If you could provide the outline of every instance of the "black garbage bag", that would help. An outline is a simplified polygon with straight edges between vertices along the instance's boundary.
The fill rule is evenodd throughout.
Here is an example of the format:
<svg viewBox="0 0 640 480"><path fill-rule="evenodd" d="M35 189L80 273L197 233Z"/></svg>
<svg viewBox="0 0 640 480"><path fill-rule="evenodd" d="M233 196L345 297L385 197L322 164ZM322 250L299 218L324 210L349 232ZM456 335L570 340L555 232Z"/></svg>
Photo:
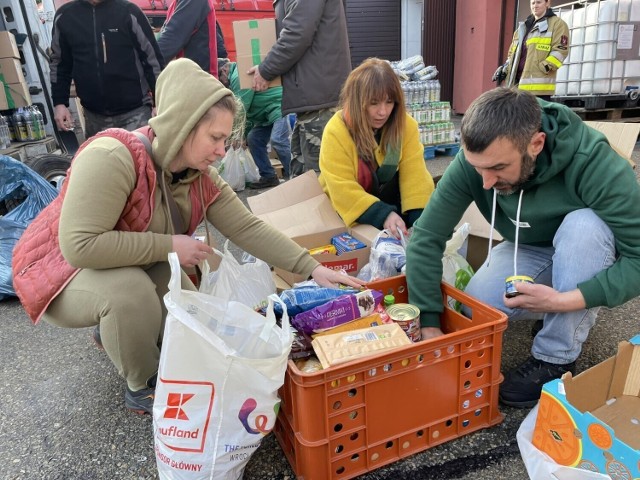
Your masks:
<svg viewBox="0 0 640 480"><path fill-rule="evenodd" d="M23 163L8 156L0 155L0 300L15 295L12 279L12 253L16 243L28 225L39 213L46 206L58 195L58 191L42 177Z"/></svg>

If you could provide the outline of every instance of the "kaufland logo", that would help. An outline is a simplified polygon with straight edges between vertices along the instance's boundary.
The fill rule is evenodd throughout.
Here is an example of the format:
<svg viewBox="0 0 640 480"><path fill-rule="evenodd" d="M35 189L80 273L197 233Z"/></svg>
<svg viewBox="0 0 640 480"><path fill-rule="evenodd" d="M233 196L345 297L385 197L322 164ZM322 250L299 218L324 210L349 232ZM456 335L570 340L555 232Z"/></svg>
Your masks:
<svg viewBox="0 0 640 480"><path fill-rule="evenodd" d="M214 401L214 385L209 382L194 382L174 380L159 379L159 384L156 388L156 393L154 409L161 408L162 412L160 417L156 419L156 437L171 450L200 453L204 451L207 429Z"/></svg>

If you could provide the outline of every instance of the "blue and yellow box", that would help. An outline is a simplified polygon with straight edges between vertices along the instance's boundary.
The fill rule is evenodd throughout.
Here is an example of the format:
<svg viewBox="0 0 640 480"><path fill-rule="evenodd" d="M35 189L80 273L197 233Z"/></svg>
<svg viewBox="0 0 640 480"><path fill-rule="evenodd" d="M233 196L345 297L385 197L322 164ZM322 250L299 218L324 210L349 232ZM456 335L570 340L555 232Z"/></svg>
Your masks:
<svg viewBox="0 0 640 480"><path fill-rule="evenodd" d="M574 377L569 372L559 379L547 383L543 387L532 443L559 464L583 469L608 475L614 480L640 479L640 334L631 339L620 343L616 355Z"/></svg>

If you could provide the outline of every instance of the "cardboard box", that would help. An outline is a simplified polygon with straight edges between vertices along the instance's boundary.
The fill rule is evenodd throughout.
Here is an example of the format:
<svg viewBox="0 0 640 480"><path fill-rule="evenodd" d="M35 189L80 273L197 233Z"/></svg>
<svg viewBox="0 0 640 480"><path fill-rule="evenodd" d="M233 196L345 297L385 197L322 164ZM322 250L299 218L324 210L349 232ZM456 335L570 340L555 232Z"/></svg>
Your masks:
<svg viewBox="0 0 640 480"><path fill-rule="evenodd" d="M569 373L544 385L533 437L533 444L559 464L586 469L608 475L612 478L640 478L640 334L627 341L621 342L616 355L574 377Z"/></svg>
<svg viewBox="0 0 640 480"><path fill-rule="evenodd" d="M323 191L314 171L309 171L261 194L247 198L248 205L255 215L276 228L302 246L308 249L329 244L333 236L347 232L367 245L367 247L340 255L328 254L313 255L323 265L336 270L343 269L353 275L369 262L370 246L379 230L369 225L361 225L348 229L331 204L330 199ZM275 267L275 273L290 285L305 279L301 276Z"/></svg>
<svg viewBox="0 0 640 480"><path fill-rule="evenodd" d="M20 59L20 55L14 35L8 31L0 31L0 58L11 58Z"/></svg>
<svg viewBox="0 0 640 480"><path fill-rule="evenodd" d="M0 82L2 93L0 93L0 110L4 110L28 106L32 104L28 86L24 81L16 84L4 84Z"/></svg>
<svg viewBox="0 0 640 480"><path fill-rule="evenodd" d="M640 133L640 123L606 122L584 121L585 124L605 134L611 146L622 156L628 160L634 170L636 165L631 157L636 142Z"/></svg>
<svg viewBox="0 0 640 480"><path fill-rule="evenodd" d="M490 225L480 212L474 202L469 207L456 227L458 228L467 221L470 225L470 233L468 238L467 255L467 260L474 270L478 269L486 258L488 250L488 240L490 232ZM604 133L612 147L622 156L628 160L634 169L636 164L631 158L636 141L640 132L640 123L604 122L583 122L591 127ZM493 241L494 246L502 240L501 234L494 230Z"/></svg>
<svg viewBox="0 0 640 480"><path fill-rule="evenodd" d="M18 83L25 82L25 79L23 74L21 65L20 60L13 58L0 58L0 81L6 84L14 84Z"/></svg>
<svg viewBox="0 0 640 480"><path fill-rule="evenodd" d="M250 68L261 63L276 42L276 38L275 19L271 18L250 20L234 21L233 26L237 52L237 67L241 88L251 88L253 84L253 76L246 73ZM280 76L270 82L269 87L281 85Z"/></svg>

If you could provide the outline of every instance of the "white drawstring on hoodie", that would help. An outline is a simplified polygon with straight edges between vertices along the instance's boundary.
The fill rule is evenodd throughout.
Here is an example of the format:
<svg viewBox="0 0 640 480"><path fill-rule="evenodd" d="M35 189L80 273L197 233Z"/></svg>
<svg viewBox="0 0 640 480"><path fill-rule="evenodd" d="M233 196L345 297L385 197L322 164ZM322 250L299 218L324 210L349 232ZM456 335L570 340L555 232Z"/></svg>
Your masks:
<svg viewBox="0 0 640 480"><path fill-rule="evenodd" d="M513 261L514 267L514 271L513 275L517 276L517 256L519 236L520 218L521 208L524 191L521 189L520 191L516 215L516 227L515 238L514 257ZM495 216L497 200L497 191L494 187L493 192L491 223L487 257L484 265L489 266L491 258L492 246L495 221Z"/></svg>

